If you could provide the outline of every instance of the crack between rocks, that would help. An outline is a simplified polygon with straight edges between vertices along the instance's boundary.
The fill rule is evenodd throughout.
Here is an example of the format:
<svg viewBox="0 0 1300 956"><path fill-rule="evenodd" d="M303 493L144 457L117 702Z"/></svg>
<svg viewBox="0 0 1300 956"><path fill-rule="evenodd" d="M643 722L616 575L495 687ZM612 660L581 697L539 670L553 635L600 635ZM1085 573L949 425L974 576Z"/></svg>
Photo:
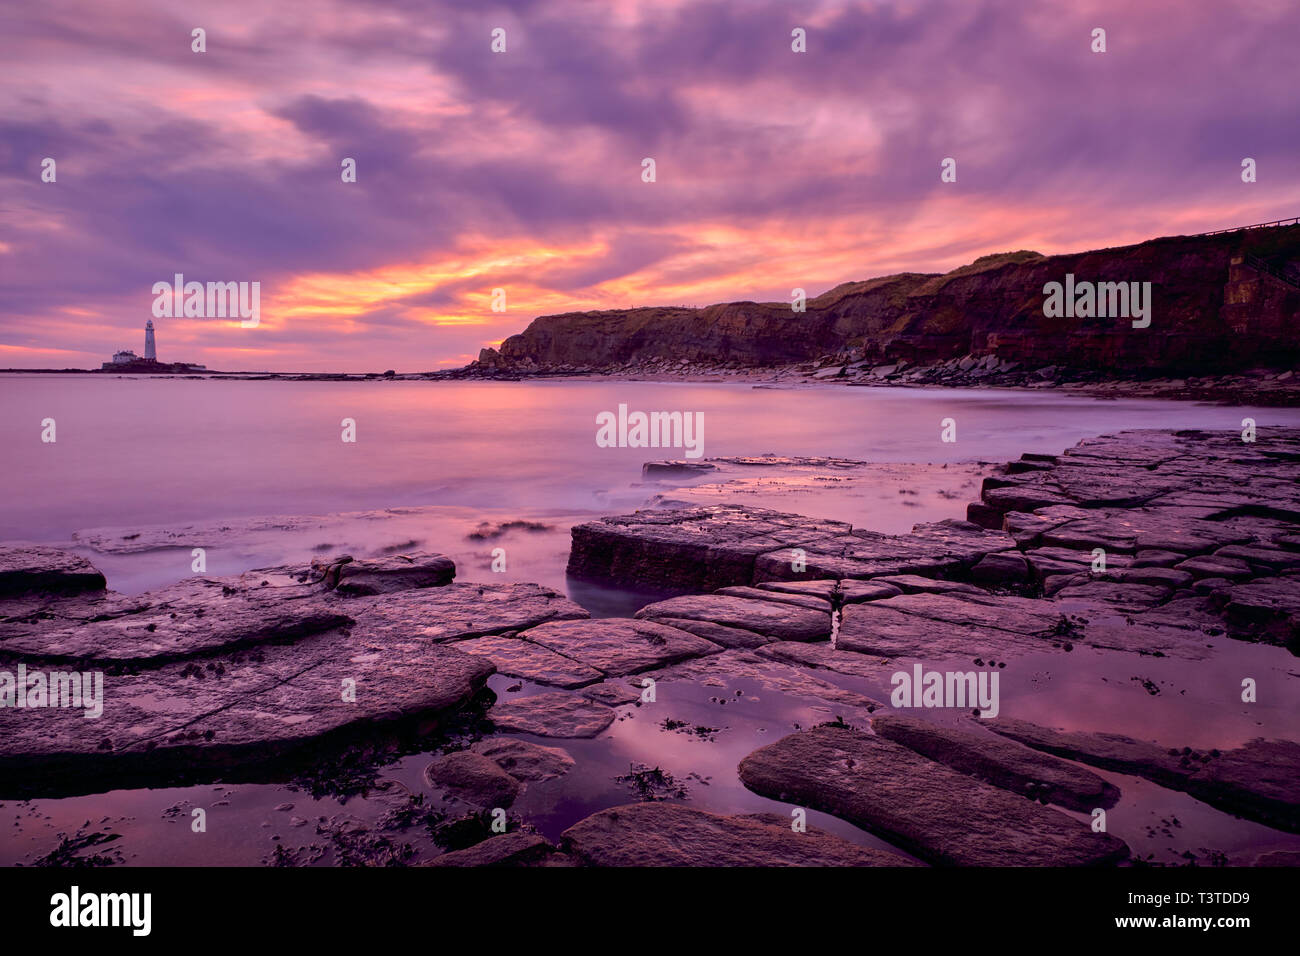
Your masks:
<svg viewBox="0 0 1300 956"><path fill-rule="evenodd" d="M311 664L286 677L245 693L223 705L198 715L189 720L162 730L155 734L141 738L115 752L122 753L133 751L150 742L180 731L200 721L224 712L238 705L292 682L310 671L323 666L330 661L322 660Z"/></svg>

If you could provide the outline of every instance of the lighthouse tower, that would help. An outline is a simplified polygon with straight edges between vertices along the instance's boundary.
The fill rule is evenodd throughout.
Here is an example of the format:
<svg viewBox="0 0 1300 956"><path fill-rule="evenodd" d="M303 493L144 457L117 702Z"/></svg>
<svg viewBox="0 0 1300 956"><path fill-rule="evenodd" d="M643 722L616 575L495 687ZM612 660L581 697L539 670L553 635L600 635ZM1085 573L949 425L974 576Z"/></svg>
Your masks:
<svg viewBox="0 0 1300 956"><path fill-rule="evenodd" d="M145 340L144 359L147 361L156 361L156 351L153 321L148 319L145 330Z"/></svg>

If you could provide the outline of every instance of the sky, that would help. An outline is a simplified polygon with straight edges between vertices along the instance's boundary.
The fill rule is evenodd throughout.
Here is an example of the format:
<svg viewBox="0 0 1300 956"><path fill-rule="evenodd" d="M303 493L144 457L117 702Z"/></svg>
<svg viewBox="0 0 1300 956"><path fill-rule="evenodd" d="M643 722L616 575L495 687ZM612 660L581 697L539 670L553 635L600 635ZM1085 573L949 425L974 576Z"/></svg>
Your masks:
<svg viewBox="0 0 1300 956"><path fill-rule="evenodd" d="M414 372L460 367L545 313L789 298L797 286L812 296L838 284L901 271L942 272L997 251L1069 252L1300 215L1300 8L1294 0L947 0L890 2L791 0L631 0L447 3L394 0L224 0L219 4L45 0L0 6L0 368L96 367L118 349L141 351L159 280L260 282L258 326L220 318L156 318L159 359L232 370ZM940 182L943 159L956 159L956 182ZM1242 182L1241 161L1256 160L1257 182ZM1094 28L1106 30L1106 53L1092 52ZM806 53L792 50L794 28L806 30ZM343 159L356 160L356 182L343 182ZM194 53L192 30L203 28L207 51ZM655 160L655 182L643 182L643 159ZM493 311L493 289L505 289L505 312ZM505 53L491 50L495 29L505 30ZM55 160L55 182L41 181L45 159Z"/></svg>

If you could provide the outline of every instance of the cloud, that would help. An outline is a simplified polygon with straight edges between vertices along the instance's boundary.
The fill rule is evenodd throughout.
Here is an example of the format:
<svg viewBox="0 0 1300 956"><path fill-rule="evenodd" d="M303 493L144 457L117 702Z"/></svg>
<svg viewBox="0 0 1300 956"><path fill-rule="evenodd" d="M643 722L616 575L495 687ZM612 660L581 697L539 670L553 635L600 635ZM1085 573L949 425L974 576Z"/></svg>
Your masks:
<svg viewBox="0 0 1300 956"><path fill-rule="evenodd" d="M795 284L812 291L892 271L937 271L1007 248L1059 252L1286 216L1300 210L1300 122L1292 9L1286 1L1014 4L977 0L918 2L559 2L475 5L317 0L269 5L238 0L198 14L151 0L104 6L58 0L29 7L0 39L11 82L0 95L0 272L0 346L7 365L42 364L50 353L103 356L136 342L159 278L262 281L265 321L255 337L227 322L169 327L166 354L217 366L419 370L461 360L546 312L733 299L784 299ZM491 288L507 287L511 308L503 316L487 307ZM1259 161L1260 182L1246 186L1238 176L1242 156ZM957 159L958 183L939 183L939 161ZM208 53L189 51L193 26L208 30ZM58 183L39 182L43 157L58 160ZM508 53L490 53L490 30L507 29ZM808 30L808 53L790 52L792 27ZM1089 51L1091 29L1107 29L1108 52ZM339 181L343 156L357 160L357 183ZM643 157L656 158L658 182L640 181Z"/></svg>

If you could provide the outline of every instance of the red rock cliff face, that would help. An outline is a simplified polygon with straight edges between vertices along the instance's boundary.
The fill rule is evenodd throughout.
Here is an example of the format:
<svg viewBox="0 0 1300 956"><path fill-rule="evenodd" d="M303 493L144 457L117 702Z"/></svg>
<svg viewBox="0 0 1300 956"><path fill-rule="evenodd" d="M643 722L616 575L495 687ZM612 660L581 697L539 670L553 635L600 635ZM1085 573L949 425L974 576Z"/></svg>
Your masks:
<svg viewBox="0 0 1300 956"><path fill-rule="evenodd" d="M1047 257L1029 251L989 256L944 275L902 274L842 285L808 301L805 313L794 313L788 303L734 302L701 308L650 308L542 316L503 343L499 352L484 349L483 366L524 371L569 366L604 369L653 360L686 360L691 363L759 367L795 363L834 353L875 360L939 361L969 353L1016 361L1123 370L1179 369L1207 371L1254 364L1291 365L1300 353L1300 225L1205 236L1161 238L1138 245ZM1069 272L1080 282L1152 282L1150 328L1135 329L1127 318L1046 318L1044 284L1063 281Z"/></svg>

